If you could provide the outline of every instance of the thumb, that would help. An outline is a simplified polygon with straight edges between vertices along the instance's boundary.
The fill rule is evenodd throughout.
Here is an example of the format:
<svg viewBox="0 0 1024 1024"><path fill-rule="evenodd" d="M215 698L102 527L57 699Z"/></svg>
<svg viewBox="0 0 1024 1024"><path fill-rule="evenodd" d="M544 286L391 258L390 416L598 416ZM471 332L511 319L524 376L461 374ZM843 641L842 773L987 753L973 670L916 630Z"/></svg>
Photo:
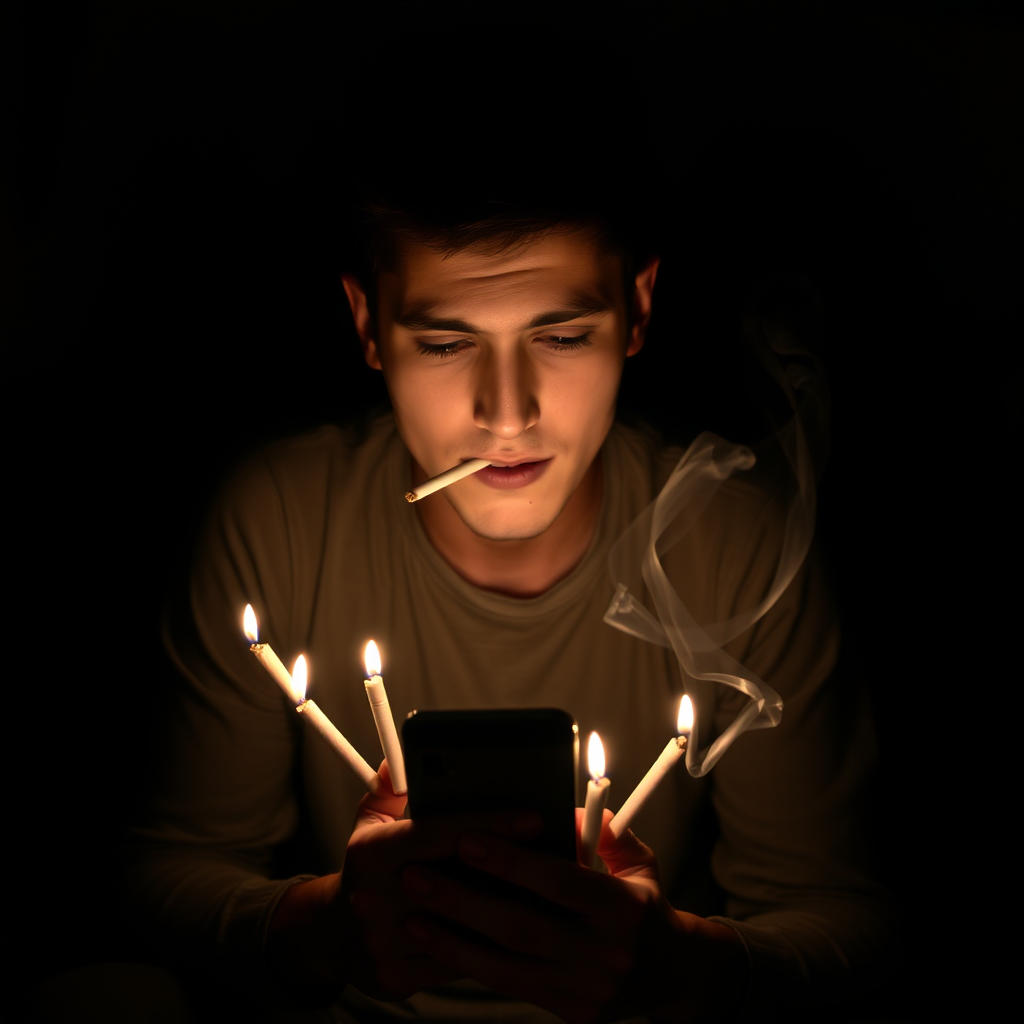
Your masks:
<svg viewBox="0 0 1024 1024"><path fill-rule="evenodd" d="M625 878L659 880L659 871L654 852L645 844L628 828L618 839L608 827L613 815L609 809L605 809L602 824L602 830L598 846L598 854L606 865L610 874Z"/></svg>
<svg viewBox="0 0 1024 1024"><path fill-rule="evenodd" d="M383 783L380 794L368 793L359 801L354 831L364 827L392 822L404 814L407 802L406 795L397 796L393 793L390 771L385 759L377 771Z"/></svg>

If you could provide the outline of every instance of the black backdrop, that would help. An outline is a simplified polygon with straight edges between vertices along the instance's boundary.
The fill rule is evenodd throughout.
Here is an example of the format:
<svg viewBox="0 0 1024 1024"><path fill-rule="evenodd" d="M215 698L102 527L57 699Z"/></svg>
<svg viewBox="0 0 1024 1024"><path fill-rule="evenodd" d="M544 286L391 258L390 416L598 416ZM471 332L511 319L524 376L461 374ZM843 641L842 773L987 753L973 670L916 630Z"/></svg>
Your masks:
<svg viewBox="0 0 1024 1024"><path fill-rule="evenodd" d="M78 963L129 955L109 913L117 825L143 792L162 689L157 632L161 596L217 480L240 455L263 440L382 402L383 391L361 365L324 222L332 182L319 157L326 140L344 160L363 160L360 97L389 83L388 32L397 24L431 32L424 74L485 76L488 39L505 24L527 25L538 50L553 31L579 41L574 54L552 53L550 74L619 75L625 53L634 61L622 88L654 114L654 138L624 136L669 196L664 223L678 244L666 251L649 345L628 371L627 403L671 429L743 430L742 406L724 385L739 306L754 283L775 271L803 271L817 284L830 311L821 347L835 394L834 453L821 490L820 526L842 601L851 654L871 678L884 757L877 802L888 876L913 921L907 970L889 998L909 1018L930 998L977 997L1003 962L980 937L1011 908L1005 821L1013 814L1004 732L1016 706L1011 642L1020 590L1009 495L1021 441L1019 364L1021 199L1020 24L1013 4L763 3L586 5L364 4L7 3L2 12L6 142L2 189L9 510L6 741L15 827L7 839L9 871L24 910L7 919L31 980Z"/></svg>

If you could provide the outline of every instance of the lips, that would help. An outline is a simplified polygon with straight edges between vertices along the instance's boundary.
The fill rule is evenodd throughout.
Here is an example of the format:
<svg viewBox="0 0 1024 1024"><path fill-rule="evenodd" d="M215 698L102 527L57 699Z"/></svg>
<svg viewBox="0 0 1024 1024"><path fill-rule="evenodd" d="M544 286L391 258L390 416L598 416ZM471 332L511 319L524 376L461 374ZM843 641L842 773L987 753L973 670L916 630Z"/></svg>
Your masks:
<svg viewBox="0 0 1024 1024"><path fill-rule="evenodd" d="M523 461L507 464L496 459L494 464L477 472L472 478L488 486L500 489L514 489L530 485L542 476L551 462L551 458L534 461Z"/></svg>

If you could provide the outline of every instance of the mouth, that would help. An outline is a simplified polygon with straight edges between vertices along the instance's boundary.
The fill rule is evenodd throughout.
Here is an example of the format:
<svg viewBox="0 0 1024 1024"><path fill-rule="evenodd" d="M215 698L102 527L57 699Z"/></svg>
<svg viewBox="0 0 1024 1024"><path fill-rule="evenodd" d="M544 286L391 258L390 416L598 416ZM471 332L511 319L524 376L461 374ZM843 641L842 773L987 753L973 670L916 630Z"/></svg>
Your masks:
<svg viewBox="0 0 1024 1024"><path fill-rule="evenodd" d="M493 459L492 465L477 472L472 478L488 486L501 489L513 489L527 486L537 480L546 470L552 460L548 458L539 460L511 460Z"/></svg>

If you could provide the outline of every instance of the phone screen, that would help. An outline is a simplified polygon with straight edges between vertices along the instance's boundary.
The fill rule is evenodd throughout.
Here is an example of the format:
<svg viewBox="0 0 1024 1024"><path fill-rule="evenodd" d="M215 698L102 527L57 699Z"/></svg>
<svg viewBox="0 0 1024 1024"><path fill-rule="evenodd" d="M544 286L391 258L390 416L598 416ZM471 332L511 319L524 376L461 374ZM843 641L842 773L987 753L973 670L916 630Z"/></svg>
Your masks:
<svg viewBox="0 0 1024 1024"><path fill-rule="evenodd" d="M578 731L572 716L558 708L431 711L414 711L403 724L403 742L408 782L409 813L414 819L424 815L522 809L539 811L545 824L540 836L525 845L575 860L575 808L577 804Z"/></svg>

